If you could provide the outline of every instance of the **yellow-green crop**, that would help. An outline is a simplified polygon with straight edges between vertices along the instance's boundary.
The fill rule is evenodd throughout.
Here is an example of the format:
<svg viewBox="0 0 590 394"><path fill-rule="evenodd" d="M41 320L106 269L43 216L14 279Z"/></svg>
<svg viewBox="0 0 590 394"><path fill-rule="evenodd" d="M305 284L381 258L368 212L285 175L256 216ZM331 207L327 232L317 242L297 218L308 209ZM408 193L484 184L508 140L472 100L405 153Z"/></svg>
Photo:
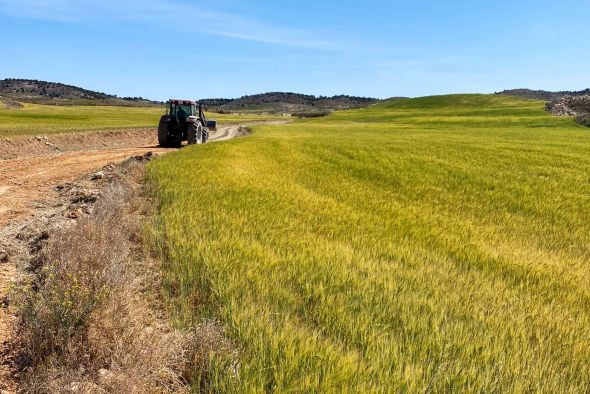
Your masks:
<svg viewBox="0 0 590 394"><path fill-rule="evenodd" d="M211 391L232 392L586 392L590 386L590 161L590 130L544 112L542 102L498 96L461 95L433 97L380 104L366 109L336 113L328 117L278 126L259 126L250 138L189 148L154 161L149 168L149 181L161 208L155 226L165 256L170 298L179 324L197 324L201 318L219 318L240 351L235 364L218 356L207 379Z"/></svg>
<svg viewBox="0 0 590 394"><path fill-rule="evenodd" d="M156 128L160 117L164 113L164 108L151 107L83 106L64 106L42 105L23 103L23 108L17 109L7 109L0 106L0 137L15 137L21 135L42 135L77 132L108 130L131 128ZM236 123L261 120L274 119L278 116L249 114L244 115L230 114L208 114L208 117L215 119L222 123Z"/></svg>

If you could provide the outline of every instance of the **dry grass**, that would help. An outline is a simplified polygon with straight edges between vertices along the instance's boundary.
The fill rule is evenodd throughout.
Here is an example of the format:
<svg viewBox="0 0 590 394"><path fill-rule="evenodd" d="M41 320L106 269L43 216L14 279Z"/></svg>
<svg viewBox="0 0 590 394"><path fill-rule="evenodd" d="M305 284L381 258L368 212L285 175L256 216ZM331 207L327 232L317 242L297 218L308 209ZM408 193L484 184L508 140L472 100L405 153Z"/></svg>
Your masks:
<svg viewBox="0 0 590 394"><path fill-rule="evenodd" d="M40 268L28 288L17 297L20 316L20 334L23 341L23 359L27 367L23 381L23 391L38 393L73 392L175 393L188 391L191 377L203 375L198 369L207 367L208 354L215 350L215 343L225 344L216 338L221 333L206 326L199 330L181 331L173 328L167 321L159 292L160 265L151 258L142 244L143 232L141 224L147 208L140 196L140 184L144 170L138 166L132 166L126 183L111 186L105 191L96 206L94 215L82 219L75 225L52 234L49 242L40 255Z"/></svg>

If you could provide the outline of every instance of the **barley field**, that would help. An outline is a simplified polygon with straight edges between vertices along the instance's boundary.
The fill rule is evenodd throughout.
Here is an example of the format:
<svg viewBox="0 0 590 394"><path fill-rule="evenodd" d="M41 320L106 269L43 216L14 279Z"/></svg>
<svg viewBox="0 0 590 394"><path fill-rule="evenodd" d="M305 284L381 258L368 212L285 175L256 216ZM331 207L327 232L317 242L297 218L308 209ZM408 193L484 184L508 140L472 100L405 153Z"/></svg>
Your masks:
<svg viewBox="0 0 590 394"><path fill-rule="evenodd" d="M11 138L25 135L46 135L64 133L123 129L130 128L156 128L160 117L164 112L164 108L152 107L85 106L62 106L22 103L23 108L17 109L11 109L0 107L0 138L7 137ZM216 119L221 122L232 123L274 119L279 118L274 115L247 114L243 115L233 114L214 114L207 114L208 118Z"/></svg>
<svg viewBox="0 0 590 394"><path fill-rule="evenodd" d="M551 117L543 109L543 102L489 95L457 95L414 99L379 104L366 109L340 112L325 118L299 121L287 125L255 127L253 136L227 142L187 148L152 162L147 179L160 210L151 227L165 261L168 302L178 326L189 326L217 319L236 350L212 355L210 370L195 383L202 389L219 392L588 392L590 385L590 161L590 129L575 124L570 118Z"/></svg>

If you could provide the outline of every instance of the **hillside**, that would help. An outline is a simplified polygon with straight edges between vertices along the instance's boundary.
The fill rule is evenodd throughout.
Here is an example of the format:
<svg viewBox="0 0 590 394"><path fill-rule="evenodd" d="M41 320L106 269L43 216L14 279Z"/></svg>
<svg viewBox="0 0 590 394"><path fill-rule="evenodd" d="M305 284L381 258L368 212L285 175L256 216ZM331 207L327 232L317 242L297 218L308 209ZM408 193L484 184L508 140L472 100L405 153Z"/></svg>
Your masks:
<svg viewBox="0 0 590 394"><path fill-rule="evenodd" d="M77 105L106 106L159 106L163 103L148 100L140 97L121 97L66 84L26 79L5 79L0 81L0 107L17 108L19 102L37 104L66 106ZM273 92L261 94L250 95L235 99L216 98L200 100L209 110L220 113L253 112L265 113L310 114L326 114L335 110L342 110L366 107L379 101L378 99L343 95L329 97L308 95L285 92Z"/></svg>
<svg viewBox="0 0 590 394"><path fill-rule="evenodd" d="M584 339L590 331L588 304L590 211L590 164L588 131L569 118L549 115L541 102L498 95L452 95L380 103L364 109L338 112L326 117L276 126L259 126L249 138L181 150L151 163L148 178L160 212L153 229L164 266L169 301L176 321L191 327L203 321L217 321L237 350L211 349L213 371L199 379L193 392L441 392L533 392L564 393L585 392L590 385L590 347Z"/></svg>
<svg viewBox="0 0 590 394"><path fill-rule="evenodd" d="M366 107L379 101L378 99L343 95L334 96L330 97L307 95L288 92L270 92L268 93L244 96L240 98L232 100L226 99L206 99L199 101L213 111L220 112L233 112L248 111L299 114L312 113L327 113L336 110L342 110Z"/></svg>
<svg viewBox="0 0 590 394"><path fill-rule="evenodd" d="M587 89L579 91L562 91L554 92L541 90L521 89L515 89L511 90L505 90L495 94L517 97L533 99L548 101L556 100L564 96L579 96L586 95L590 94L590 89Z"/></svg>
<svg viewBox="0 0 590 394"><path fill-rule="evenodd" d="M133 106L147 106L162 105L160 103L144 99L140 97L128 98L123 98L70 85L60 83L34 80L24 79L5 79L0 81L0 101L6 101L10 100L35 104L56 105L80 105Z"/></svg>

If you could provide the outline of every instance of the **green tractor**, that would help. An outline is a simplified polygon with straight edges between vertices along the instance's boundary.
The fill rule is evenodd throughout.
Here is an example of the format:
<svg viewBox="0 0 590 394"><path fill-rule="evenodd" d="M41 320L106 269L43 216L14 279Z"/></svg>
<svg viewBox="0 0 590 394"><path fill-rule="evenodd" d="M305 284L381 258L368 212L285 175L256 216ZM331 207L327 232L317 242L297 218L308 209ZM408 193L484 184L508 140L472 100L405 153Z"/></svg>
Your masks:
<svg viewBox="0 0 590 394"><path fill-rule="evenodd" d="M185 100L171 99L166 104L166 113L161 117L158 127L158 140L161 147L180 147L183 141L187 141L189 145L206 143L209 139L209 132L216 129L216 121L207 121L202 105L192 100Z"/></svg>

